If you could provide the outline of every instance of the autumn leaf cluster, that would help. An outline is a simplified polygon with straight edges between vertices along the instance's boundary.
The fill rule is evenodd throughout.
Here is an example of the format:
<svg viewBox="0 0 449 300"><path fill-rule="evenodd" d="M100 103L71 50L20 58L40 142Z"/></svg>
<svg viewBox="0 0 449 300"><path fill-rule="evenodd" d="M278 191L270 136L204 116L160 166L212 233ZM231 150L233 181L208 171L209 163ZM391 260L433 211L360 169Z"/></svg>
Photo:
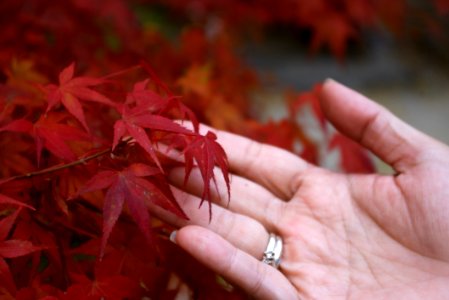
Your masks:
<svg viewBox="0 0 449 300"><path fill-rule="evenodd" d="M286 95L288 115L281 121L259 122L250 109L250 98L261 85L257 74L236 55L236 49L243 38L261 36L269 26L292 27L312 33L306 43L313 52L327 47L337 58L342 59L350 42L360 40L363 28L375 26L380 19L393 28L399 27L407 5L406 1L293 0L271 1L177 1L118 0L96 1L5 0L0 2L0 299L166 299L174 299L182 293L196 299L241 299L246 297L167 240L172 227L152 215L155 209L164 209L181 218L188 218L173 195L168 178L171 167L183 167L187 176L197 167L204 182L202 201L210 201L210 189L215 187L214 168L230 187L226 155L213 132L199 133L199 122L284 148L315 164L325 164L326 157L336 154L339 170L368 173L373 170L372 162L362 149L333 130L324 118L318 106L319 83L310 91ZM439 13L447 13L449 6L445 0L434 1ZM312 114L313 124L304 121L304 113ZM320 132L321 140L317 140L311 129Z"/></svg>
<svg viewBox="0 0 449 300"><path fill-rule="evenodd" d="M221 168L225 181L229 183L226 154L216 140L216 136L210 132L203 136L198 133L198 123L192 111L167 89L154 74L147 63L141 62L140 68L149 72L148 78L134 84L130 91L113 90L110 95L96 91L103 85L114 85L114 74L101 78L75 75L75 63L71 64L61 71L57 83L47 84L27 81L29 91L12 88L6 95L12 99L3 99L3 113L1 132L5 140L18 139L23 143L23 149L16 149L15 160L21 163L21 174L3 178L0 202L7 215L4 219L0 239L1 291L12 297L21 291L16 284L14 268L4 260L30 255L29 262L35 266L29 274L31 282L48 280L46 269L57 272L58 266L66 268L67 277L65 299L76 299L81 290L96 297L102 294L96 290L100 277L96 273L94 281L81 272L76 272L61 256L72 256L67 251L78 251L69 244L83 242L81 247L85 247L84 239L90 236L91 253L102 266L104 256L110 256L115 243L108 243L120 217L133 219L140 232L141 247L150 249L146 255L158 257L160 251L150 214L151 207L158 206L181 218L189 219L176 201L166 179L170 167L184 165L188 175L196 165L200 170L204 180L203 200L210 201L210 184L215 180L213 170L216 163ZM138 294L140 279L132 279L123 275L120 267L114 274L110 288L133 285L132 295ZM173 119L182 120L188 117L192 128L188 129ZM3 166L3 176L15 173L16 169ZM24 229L20 236L20 225L39 232L36 236ZM165 89L164 95L149 89L151 81L155 90ZM89 211L91 220L86 219L86 214L73 207ZM119 295L128 296L126 287ZM58 233L51 232L56 227L62 227ZM175 157L169 156L167 152L176 152ZM21 98L11 93L22 93ZM100 243L95 249L96 239Z"/></svg>

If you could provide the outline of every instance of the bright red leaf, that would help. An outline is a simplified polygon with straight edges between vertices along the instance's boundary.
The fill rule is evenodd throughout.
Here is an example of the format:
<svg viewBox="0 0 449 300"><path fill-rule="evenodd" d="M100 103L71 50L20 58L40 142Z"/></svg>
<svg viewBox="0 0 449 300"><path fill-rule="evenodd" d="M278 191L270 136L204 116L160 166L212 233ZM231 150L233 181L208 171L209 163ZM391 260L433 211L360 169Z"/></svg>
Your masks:
<svg viewBox="0 0 449 300"><path fill-rule="evenodd" d="M180 113L180 119L185 119L187 118L192 122L195 132L198 132L199 124L197 120L195 115L191 109L185 105L180 101L180 97L172 96L171 94L166 98L158 94L151 90L147 89L147 86L150 80L146 78L146 80L139 82L135 84L133 90L127 95L126 102L129 106L134 104L138 107L144 108L148 113L151 112L160 115L169 111L174 110Z"/></svg>
<svg viewBox="0 0 449 300"><path fill-rule="evenodd" d="M153 144L145 129L188 135L194 134L191 131L176 123L172 120L163 116L155 114L155 110L162 109L163 100L157 95L151 92L143 90L142 84L134 86L134 91L128 97L128 103L134 100L139 104L131 108L126 104L121 108L122 112L122 119L115 122L114 129L114 134L113 149L117 146L123 136L128 134L133 137L140 146L148 152L158 167L162 170L160 163L156 155Z"/></svg>
<svg viewBox="0 0 449 300"><path fill-rule="evenodd" d="M228 169L228 163L226 153L219 143L216 142L217 136L209 130L205 136L203 136L198 134L193 137L192 141L190 141L184 150L185 160L185 166L186 174L185 181L187 181L195 162L199 169L203 180L203 189L201 205L206 199L209 203L210 218L212 213L211 208L210 187L212 179L215 184L214 168L216 165L220 168L227 187L228 201L230 197L230 183Z"/></svg>
<svg viewBox="0 0 449 300"><path fill-rule="evenodd" d="M156 168L143 164L136 163L121 171L102 171L95 175L78 193L81 194L109 187L105 195L103 211L103 233L100 257L103 255L106 244L113 228L119 217L125 201L132 216L142 232L148 240L152 240L150 230L150 217L147 208L147 203L153 203L166 209L178 216L183 218L187 217L172 195L161 190L157 185L146 179L143 178L160 174L160 171Z"/></svg>
<svg viewBox="0 0 449 300"><path fill-rule="evenodd" d="M88 77L74 77L75 63L72 63L61 72L59 76L59 87L53 84L46 86L48 104L47 113L59 103L62 103L67 110L80 122L87 131L89 131L80 100L93 101L111 106L115 106L115 103L105 96L90 88L91 87L105 83L104 79Z"/></svg>

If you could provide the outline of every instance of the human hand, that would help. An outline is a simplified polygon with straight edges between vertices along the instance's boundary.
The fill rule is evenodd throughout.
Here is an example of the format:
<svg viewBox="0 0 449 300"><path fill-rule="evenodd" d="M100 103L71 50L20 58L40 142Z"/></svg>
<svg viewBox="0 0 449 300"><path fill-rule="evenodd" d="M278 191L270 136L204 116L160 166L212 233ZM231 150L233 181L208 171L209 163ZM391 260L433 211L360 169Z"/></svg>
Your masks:
<svg viewBox="0 0 449 300"><path fill-rule="evenodd" d="M157 213L165 220L180 227L175 237L176 243L197 259L256 298L265 299L449 299L449 147L425 135L401 121L385 109L355 92L333 81L327 81L322 88L321 105L326 116L340 131L369 149L398 172L394 175L371 175L337 174L309 164L295 155L275 147L261 144L233 134L217 131L218 141L226 150L233 175L231 182L231 200L228 207L223 195L213 194L213 215L210 223L207 204L198 209L203 181L198 173L193 173L186 187L183 186L183 170L176 170L171 176L176 186L174 192L190 220L184 221L162 211ZM276 269L260 261L267 244L269 233L274 233L282 237L284 245L281 266ZM219 181L219 192L226 192L225 184Z"/></svg>

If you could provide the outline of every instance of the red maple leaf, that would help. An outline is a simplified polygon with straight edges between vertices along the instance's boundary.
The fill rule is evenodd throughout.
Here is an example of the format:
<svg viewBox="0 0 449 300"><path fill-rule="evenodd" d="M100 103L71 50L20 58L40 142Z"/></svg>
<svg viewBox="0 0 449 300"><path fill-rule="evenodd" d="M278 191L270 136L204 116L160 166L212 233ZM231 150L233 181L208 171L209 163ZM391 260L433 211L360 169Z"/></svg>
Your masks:
<svg viewBox="0 0 449 300"><path fill-rule="evenodd" d="M166 117L156 114L168 105L167 101L151 91L144 90L145 81L135 85L133 92L128 95L126 103L120 108L123 118L115 122L114 127L114 134L113 149L118 145L122 137L128 134L133 137L140 146L147 151L162 171L162 168L157 157L151 140L145 129L188 135L194 134L193 132L178 124ZM138 104L133 107L129 105L134 103Z"/></svg>
<svg viewBox="0 0 449 300"><path fill-rule="evenodd" d="M95 86L105 83L105 80L100 78L84 77L74 77L75 62L62 70L59 76L59 86L52 84L46 86L48 104L47 111L49 111L59 103L62 103L67 110L80 122L87 131L89 131L80 100L92 101L112 106L115 106L115 103L105 96L89 88Z"/></svg>
<svg viewBox="0 0 449 300"><path fill-rule="evenodd" d="M101 171L88 181L84 187L77 194L81 194L109 187L105 195L103 211L103 233L100 257L103 255L105 247L112 230L118 219L125 201L132 216L141 230L148 240L152 241L150 230L150 217L147 209L147 205L152 203L168 210L178 216L187 219L187 217L174 198L172 194L160 188L160 183L156 184L143 178L160 174L158 169L144 164L136 163L120 171Z"/></svg>
<svg viewBox="0 0 449 300"><path fill-rule="evenodd" d="M164 111L169 109L174 108L178 109L181 114L181 119L185 119L186 115L189 118L193 125L195 132L198 132L199 124L193 111L185 105L180 101L179 102L179 97L174 96L173 92L169 89L167 85L158 77L150 65L150 64L143 60L141 60L140 63L141 67L147 72L151 79L155 84L158 88L165 92L168 97Z"/></svg>
<svg viewBox="0 0 449 300"><path fill-rule="evenodd" d="M192 141L189 142L183 151L185 156L185 167L186 173L185 182L187 182L195 161L199 169L204 183L200 206L206 199L209 203L209 209L210 217L212 216L211 207L210 189L211 179L215 184L214 168L216 164L220 168L227 187L228 201L230 198L230 183L228 169L228 163L226 154L224 150L218 142L216 142L217 136L209 130L205 136L203 136L198 134L193 137Z"/></svg>
<svg viewBox="0 0 449 300"><path fill-rule="evenodd" d="M199 124L193 111L183 103L180 101L180 97L174 96L170 93L167 98L163 97L151 90L147 89L147 86L150 80L149 78L145 80L135 84L133 89L127 96L126 103L129 105L135 104L139 107L144 107L149 112L160 115L173 109L177 110L180 114L180 119L185 119L187 118L192 122L195 132L198 132Z"/></svg>

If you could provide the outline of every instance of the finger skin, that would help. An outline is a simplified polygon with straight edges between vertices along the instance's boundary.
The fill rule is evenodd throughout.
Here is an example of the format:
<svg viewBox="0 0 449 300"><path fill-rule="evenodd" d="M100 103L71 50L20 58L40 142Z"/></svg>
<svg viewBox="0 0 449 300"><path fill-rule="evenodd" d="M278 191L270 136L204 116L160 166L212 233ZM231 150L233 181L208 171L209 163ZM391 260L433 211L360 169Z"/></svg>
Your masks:
<svg viewBox="0 0 449 300"><path fill-rule="evenodd" d="M324 84L320 96L320 101L321 107L325 115L333 124L338 129L344 134L368 148L397 171L401 172L408 168L417 164L422 159L422 155L424 148L429 142L436 143L433 140L399 119L386 109L362 95L335 81L329 79Z"/></svg>
<svg viewBox="0 0 449 300"><path fill-rule="evenodd" d="M246 253L240 250L218 235L207 229L197 226L186 226L179 230L175 237L175 242L181 247L202 263L226 278L232 283L240 287L253 297L257 299L298 299L297 292L286 278L276 269L263 263Z"/></svg>
<svg viewBox="0 0 449 300"><path fill-rule="evenodd" d="M212 203L212 215L210 219L208 203L204 203L199 207L201 199L193 195L184 192L175 188L172 188L173 193L183 210L189 218L189 220L183 219L165 210L152 206L150 207L151 211L161 219L170 224L177 227L181 227L189 225L198 225L213 231L227 240L240 250L244 251L257 258L262 258L269 236L269 234L263 225L257 221L247 216L232 212L224 208Z"/></svg>

